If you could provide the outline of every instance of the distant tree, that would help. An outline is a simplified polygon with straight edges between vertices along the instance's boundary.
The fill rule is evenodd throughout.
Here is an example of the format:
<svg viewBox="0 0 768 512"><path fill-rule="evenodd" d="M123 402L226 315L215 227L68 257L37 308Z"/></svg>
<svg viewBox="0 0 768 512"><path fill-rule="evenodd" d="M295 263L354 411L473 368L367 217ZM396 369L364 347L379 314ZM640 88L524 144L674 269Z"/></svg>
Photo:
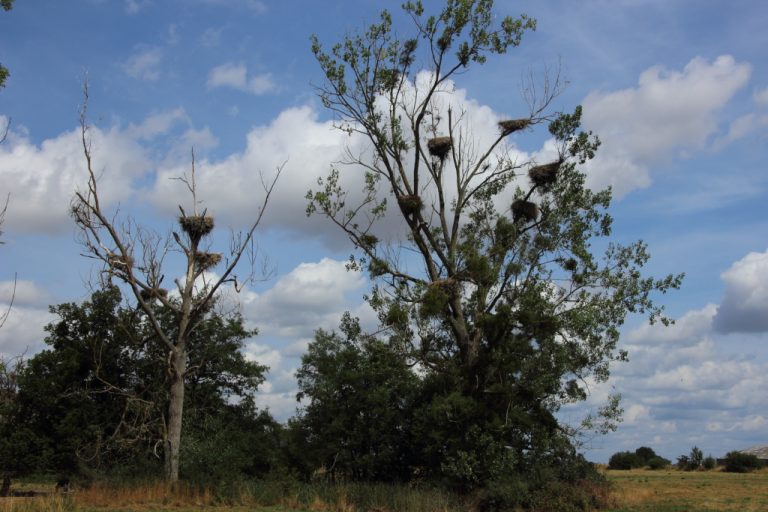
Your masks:
<svg viewBox="0 0 768 512"><path fill-rule="evenodd" d="M304 458L315 470L323 466L330 478L387 481L408 480L413 463L410 457L414 449L409 435L413 403L418 392L418 378L389 344L372 336L363 334L357 320L345 315L340 327L341 333L318 330L297 372L299 392L296 398L306 403L291 427L295 432L302 432L306 439L303 444Z"/></svg>
<svg viewBox="0 0 768 512"><path fill-rule="evenodd" d="M368 299L406 361L422 368L433 392L423 410L436 439L425 454L431 471L465 490L485 485L497 478L532 478L534 467L569 465L578 426L563 425L556 414L563 405L586 399L586 382L607 380L611 361L624 360L627 354L617 349L619 330L628 313L648 313L653 322L662 316L651 295L679 286L681 275L657 280L642 276L642 268L649 258L645 244L609 244L602 258L593 252L594 241L611 235L610 191L592 192L577 167L593 157L600 140L581 129L581 107L570 114L548 112L562 86L556 76L525 88L526 110L521 118L499 121L497 135L486 141L480 140L467 112L448 107L453 84L464 72L519 45L524 33L536 26L531 17L496 17L491 0L448 0L437 14L427 15L421 1L407 1L402 7L413 26L394 28L391 14L383 10L379 22L325 50L315 36L311 47L326 79L318 88L321 101L334 114L338 129L362 136L368 146L356 153L349 147L343 170L363 177L364 188L358 200L343 186L342 165L335 165L309 194L307 213L324 215L349 237L356 249L349 267L367 270L378 283ZM520 161L505 143L510 135L527 131L546 123L558 152L548 161ZM605 432L613 428L621 410L614 398L586 425ZM388 242L380 223L390 207L392 202L402 230Z"/></svg>
<svg viewBox="0 0 768 512"><path fill-rule="evenodd" d="M763 467L763 463L756 455L744 453L736 451L733 451L726 454L724 469L726 472L745 473L754 471Z"/></svg>
<svg viewBox="0 0 768 512"><path fill-rule="evenodd" d="M616 470L628 470L644 466L645 462L635 453L628 451L618 452L612 455L609 460L608 468Z"/></svg>
<svg viewBox="0 0 768 512"><path fill-rule="evenodd" d="M172 238L161 235L129 218L118 218L116 213L103 209L98 185L97 174L93 164L93 155L86 116L88 89L86 83L84 104L81 113L81 135L88 179L86 188L76 192L72 202L71 213L82 236L81 241L88 256L103 263L103 280L111 283L114 279L125 284L154 334L153 342L157 344L155 363L160 371L165 372L168 397L163 449L166 477L169 482L178 481L185 387L185 382L196 369L189 364L189 340L216 302L222 286L231 283L236 290L255 277L254 237L280 172L280 168L271 182L264 182L264 196L260 206L255 208L250 229L233 237L227 255L210 251L210 235L214 227L214 218L204 210L200 211L195 179L195 164L193 152L191 174L179 178L191 194L191 208L189 214L180 206L179 231L172 231ZM168 269L166 257L172 246L183 255L183 265L177 269ZM173 299L163 284L166 273L184 276L173 281L179 299ZM250 259L251 267L245 278L238 280L234 272L244 255ZM161 311L170 311L171 323L163 323L159 317ZM217 275L211 271L221 263L223 268Z"/></svg>
<svg viewBox="0 0 768 512"><path fill-rule="evenodd" d="M717 461L711 454L702 460L702 468L706 470L710 470L714 469L717 465Z"/></svg>
<svg viewBox="0 0 768 512"><path fill-rule="evenodd" d="M689 465L689 470L694 470L699 469L703 462L704 456L702 451L696 446L694 446L691 451L688 457Z"/></svg>
<svg viewBox="0 0 768 512"><path fill-rule="evenodd" d="M641 447L637 449L636 448L635 453L639 459L642 463L642 465L646 465L650 460L657 456L652 448L646 447Z"/></svg>
<svg viewBox="0 0 768 512"><path fill-rule="evenodd" d="M659 456L655 456L648 460L647 463L648 468L652 470L658 470L667 468L671 463L671 461L663 457Z"/></svg>

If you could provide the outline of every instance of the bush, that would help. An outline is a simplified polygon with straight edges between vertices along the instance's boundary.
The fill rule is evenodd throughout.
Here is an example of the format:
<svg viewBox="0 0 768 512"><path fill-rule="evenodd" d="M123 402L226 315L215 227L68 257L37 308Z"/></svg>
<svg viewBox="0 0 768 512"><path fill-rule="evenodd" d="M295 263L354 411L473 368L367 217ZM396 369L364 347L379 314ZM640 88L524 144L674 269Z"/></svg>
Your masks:
<svg viewBox="0 0 768 512"><path fill-rule="evenodd" d="M663 457L659 456L655 456L648 460L647 466L652 470L659 470L664 469L670 465L671 461Z"/></svg>
<svg viewBox="0 0 768 512"><path fill-rule="evenodd" d="M764 465L757 456L752 454L748 454L736 451L732 451L727 454L725 460L725 472L746 473L760 468Z"/></svg>
<svg viewBox="0 0 768 512"><path fill-rule="evenodd" d="M629 470L635 468L642 467L644 464L640 457L635 453L627 451L623 452L618 452L611 456L609 460L608 468L618 470Z"/></svg>
<svg viewBox="0 0 768 512"><path fill-rule="evenodd" d="M678 469L686 471L693 471L699 469L702 465L704 457L703 458L703 453L698 447L694 446L689 455L683 455L679 456L676 464Z"/></svg>
<svg viewBox="0 0 768 512"><path fill-rule="evenodd" d="M648 465L650 460L651 460L657 456L653 449L648 447L641 447L635 450L635 454L639 459L642 463L643 466Z"/></svg>
<svg viewBox="0 0 768 512"><path fill-rule="evenodd" d="M717 464L717 462L715 458L710 455L703 460L702 465L703 469L707 470L711 470L715 468Z"/></svg>

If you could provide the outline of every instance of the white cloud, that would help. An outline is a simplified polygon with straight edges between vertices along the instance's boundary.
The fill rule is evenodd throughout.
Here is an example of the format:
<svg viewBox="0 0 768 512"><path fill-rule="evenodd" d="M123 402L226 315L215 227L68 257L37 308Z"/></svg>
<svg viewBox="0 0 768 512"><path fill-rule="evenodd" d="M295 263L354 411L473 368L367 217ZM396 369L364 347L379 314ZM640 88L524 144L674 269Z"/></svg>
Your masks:
<svg viewBox="0 0 768 512"><path fill-rule="evenodd" d="M650 67L640 75L637 87L611 92L592 92L583 101L585 126L599 135L603 143L596 159L589 163L589 185L598 188L611 185L619 198L633 189L648 186L651 180L649 166L688 149L703 149L718 130L718 113L749 80L752 67L746 63L737 63L733 57L724 54L711 62L699 57L693 59L680 71L666 69L661 66Z"/></svg>
<svg viewBox="0 0 768 512"><path fill-rule="evenodd" d="M768 251L761 253L752 252L734 264L721 275L726 287L725 293L714 320L716 329L721 332L763 332L768 331Z"/></svg>
<svg viewBox="0 0 768 512"><path fill-rule="evenodd" d="M179 107L174 109L151 114L138 125L130 125L126 131L129 136L137 139L148 140L167 133L176 124L181 122L188 123L190 122L189 118L183 108Z"/></svg>
<svg viewBox="0 0 768 512"><path fill-rule="evenodd" d="M159 79L161 74L161 66L163 55L162 49L155 47L143 48L137 49L137 52L128 59L123 65L124 71L130 76L139 80L154 81Z"/></svg>
<svg viewBox="0 0 768 512"><path fill-rule="evenodd" d="M15 281L0 281L0 303L9 304L13 299L13 304L17 306L40 306L44 307L49 304L51 297L48 292L31 281L25 280L19 280Z"/></svg>
<svg viewBox="0 0 768 512"><path fill-rule="evenodd" d="M712 321L717 311L717 305L709 304L700 310L694 310L686 313L672 325L666 326L659 322L652 325L646 324L630 332L625 338L628 343L644 345L669 344L675 344L684 345L696 343L705 335L711 331Z"/></svg>
<svg viewBox="0 0 768 512"><path fill-rule="evenodd" d="M245 64L226 63L211 70L208 77L207 84L208 88L227 87L257 95L262 95L277 88L272 80L271 74L262 74L248 77L248 73Z"/></svg>
<svg viewBox="0 0 768 512"><path fill-rule="evenodd" d="M135 14L148 5L151 4L151 0L125 0L125 11L129 14Z"/></svg>
<svg viewBox="0 0 768 512"><path fill-rule="evenodd" d="M759 106L764 108L768 108L768 87L762 89L756 90L753 96L755 103Z"/></svg>
<svg viewBox="0 0 768 512"><path fill-rule="evenodd" d="M14 305L0 331L0 358L16 357L22 355L28 357L45 347L43 340L45 336L44 326L56 319L46 308L37 308ZM0 311L5 312L8 305L0 302Z"/></svg>
<svg viewBox="0 0 768 512"><path fill-rule="evenodd" d="M309 338L317 328L331 329L337 325L342 313L356 304L347 297L348 293L360 290L367 282L360 273L346 271L345 262L325 258L317 263L303 263L279 279L272 288L261 294L245 298L243 308L248 318L256 324L263 333L284 336Z"/></svg>
<svg viewBox="0 0 768 512"><path fill-rule="evenodd" d="M212 6L245 9L253 12L256 14L261 14L267 11L267 6L262 0L190 0L198 3Z"/></svg>
<svg viewBox="0 0 768 512"><path fill-rule="evenodd" d="M9 190L11 197L5 227L8 231L25 232L59 232L72 226L68 213L70 202L76 189L84 187L87 180L87 173L79 128L35 145L20 131L12 132L4 144L0 146L0 181L13 185ZM133 181L146 172L150 165L143 149L133 139L117 129L105 131L93 126L89 132L92 143L93 169L101 173L99 185L101 198L105 205L125 200L133 194Z"/></svg>

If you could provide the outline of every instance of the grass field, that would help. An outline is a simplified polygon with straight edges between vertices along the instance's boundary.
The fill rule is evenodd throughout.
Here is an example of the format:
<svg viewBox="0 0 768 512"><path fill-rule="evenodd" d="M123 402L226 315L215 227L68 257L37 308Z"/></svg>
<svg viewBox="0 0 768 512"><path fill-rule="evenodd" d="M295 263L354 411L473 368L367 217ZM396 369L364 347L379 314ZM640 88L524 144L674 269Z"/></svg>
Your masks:
<svg viewBox="0 0 768 512"><path fill-rule="evenodd" d="M764 512L768 511L768 470L745 474L727 473L719 471L696 472L686 472L674 470L661 471L639 470L630 471L608 471L607 476L614 484L614 495L618 506L610 512L682 512L735 511Z"/></svg>
<svg viewBox="0 0 768 512"><path fill-rule="evenodd" d="M451 512L463 509L444 494L416 491L406 487L380 486L364 486L295 488L288 491L267 486L260 490L256 488L223 501L208 491L181 488L171 492L163 483L134 487L114 488L94 486L90 489L76 491L65 497L54 493L36 498L0 498L0 512L195 512L199 511L218 512L320 512L398 512L402 511L425 512ZM616 506L609 512L696 512L727 511L768 512L768 469L749 474L734 474L717 471L697 472L635 470L629 471L606 471L607 477L613 484L613 496Z"/></svg>

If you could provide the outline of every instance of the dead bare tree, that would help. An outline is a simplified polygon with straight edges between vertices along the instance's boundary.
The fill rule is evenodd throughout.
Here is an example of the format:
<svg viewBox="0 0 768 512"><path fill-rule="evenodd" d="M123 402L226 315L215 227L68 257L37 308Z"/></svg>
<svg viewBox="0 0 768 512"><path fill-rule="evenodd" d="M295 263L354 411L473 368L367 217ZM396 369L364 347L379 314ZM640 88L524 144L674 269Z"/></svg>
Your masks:
<svg viewBox="0 0 768 512"><path fill-rule="evenodd" d="M6 309L0 314L0 328L2 328L6 322L10 314L15 298L17 280L17 276L14 275L12 292ZM2 226L4 223L10 197L9 193L0 212L0 237L3 233ZM5 139L4 135L0 143L2 143ZM5 243L4 241L0 240L0 245Z"/></svg>
<svg viewBox="0 0 768 512"><path fill-rule="evenodd" d="M166 237L136 223L132 218L119 216L119 211L107 212L100 201L97 174L93 167L92 150L86 114L89 91L86 84L80 118L82 144L88 176L87 187L76 192L71 205L71 213L82 234L81 242L86 251L85 256L99 260L104 266L102 277L111 281L114 277L127 285L136 301L137 306L145 314L157 338L167 351L166 359L157 363L166 365L168 388L167 420L163 429L165 476L170 483L178 481L185 383L185 376L194 368L188 368L187 342L191 334L214 304L222 286L231 282L238 291L246 283L258 277L255 269L256 255L254 234L261 221L275 185L284 166L280 166L271 180L261 179L265 194L249 229L233 236L227 256L210 251L209 237L214 228L214 218L204 209L199 213L195 176L195 161L193 152L191 173L178 178L189 190L193 204L191 214L179 206L181 214L177 219L181 229ZM178 296L174 297L162 286L165 275L165 256L172 250L179 250L185 258L184 277L174 281ZM163 327L157 315L160 304L176 312L177 322L171 330ZM238 279L234 272L243 257L250 262L250 273L244 278ZM223 261L224 269L218 277L209 272Z"/></svg>

